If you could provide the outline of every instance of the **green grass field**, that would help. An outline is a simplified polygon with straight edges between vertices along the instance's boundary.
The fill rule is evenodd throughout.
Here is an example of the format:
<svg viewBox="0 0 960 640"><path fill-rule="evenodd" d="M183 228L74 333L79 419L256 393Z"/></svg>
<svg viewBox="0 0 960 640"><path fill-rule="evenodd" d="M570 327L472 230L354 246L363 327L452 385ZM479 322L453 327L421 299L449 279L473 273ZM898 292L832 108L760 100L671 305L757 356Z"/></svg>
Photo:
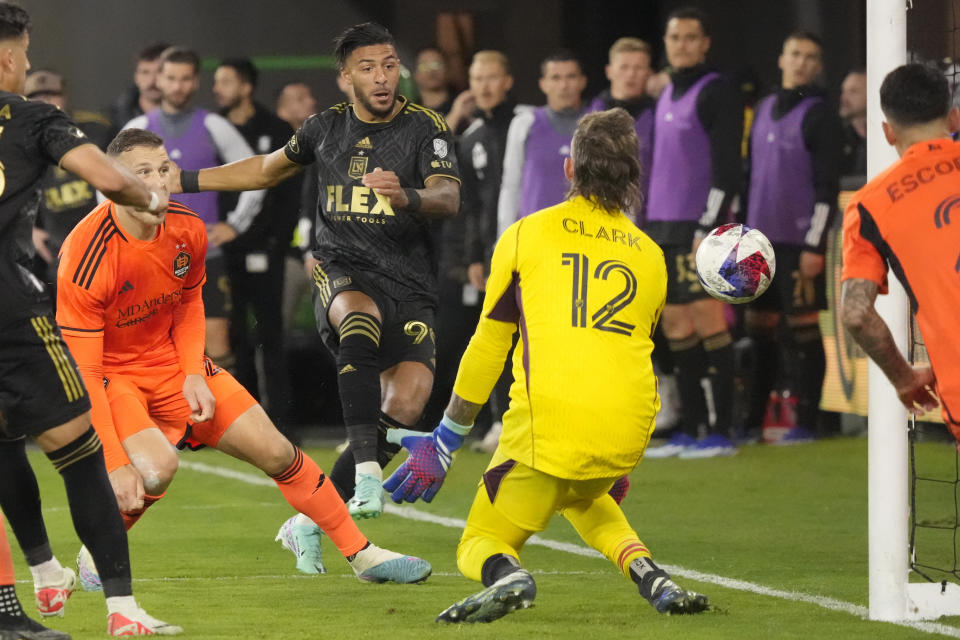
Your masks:
<svg viewBox="0 0 960 640"><path fill-rule="evenodd" d="M408 507L360 525L376 544L430 559L435 573L425 584L404 586L360 584L330 542L325 546L326 576L297 575L293 557L273 540L279 526L293 512L257 470L212 451L184 453L180 473L166 496L130 533L135 595L149 613L185 627L185 638L416 638L868 638L872 640L936 637L936 632L960 638L960 617L912 628L863 620L868 599L866 440L829 440L794 447L747 446L732 458L704 460L650 460L632 473L633 486L623 508L657 561L670 567L679 583L710 595L713 610L696 617L660 617L606 559L530 544L521 557L539 583L536 606L488 625L439 626L432 620L444 607L479 588L456 572L455 550L460 531L450 519L464 519L488 456L465 451L458 456L445 486L432 505L416 504L415 512L448 518L440 523L413 520ZM41 453L30 454L40 480L49 532L59 560L72 563L79 545L70 523L61 482ZM101 594L78 592L69 602L65 619L53 618L52 625L79 638L105 638L105 607ZM951 446L925 443L920 451L926 463L953 478L954 458ZM929 496L929 518L953 517L953 490ZM542 539L584 546L570 526L557 517ZM18 591L25 605L33 602L29 574L16 548ZM322 466L329 469L335 456L331 449L307 448ZM240 471L241 478L212 475L211 468ZM945 551L930 550L950 562L953 551L949 543Z"/></svg>

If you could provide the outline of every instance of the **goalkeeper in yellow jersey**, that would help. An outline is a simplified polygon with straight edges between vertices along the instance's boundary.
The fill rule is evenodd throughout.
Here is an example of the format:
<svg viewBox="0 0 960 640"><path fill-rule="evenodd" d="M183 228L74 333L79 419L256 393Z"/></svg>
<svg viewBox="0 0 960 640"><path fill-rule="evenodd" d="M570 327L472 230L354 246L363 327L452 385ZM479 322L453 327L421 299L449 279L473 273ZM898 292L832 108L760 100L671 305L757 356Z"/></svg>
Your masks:
<svg viewBox="0 0 960 640"><path fill-rule="evenodd" d="M641 460L652 432L659 401L651 360L652 333L664 304L667 278L663 252L624 215L637 205L640 170L633 119L622 108L585 115L574 134L571 154L563 168L571 186L567 201L519 220L502 235L494 252L482 317L461 362L453 394L440 425L430 435L408 433L400 442L411 454L384 485L395 501L433 500L456 451L495 384L517 328L521 335L513 359L514 380L499 446L482 478L458 548L458 567L466 577L483 582L485 589L444 610L437 619L446 622L488 622L531 604L537 591L532 576L519 565L518 553L530 536L543 530L557 511L570 521L584 540L610 559L660 613L695 613L708 609L707 597L680 588L656 565L608 491Z"/></svg>

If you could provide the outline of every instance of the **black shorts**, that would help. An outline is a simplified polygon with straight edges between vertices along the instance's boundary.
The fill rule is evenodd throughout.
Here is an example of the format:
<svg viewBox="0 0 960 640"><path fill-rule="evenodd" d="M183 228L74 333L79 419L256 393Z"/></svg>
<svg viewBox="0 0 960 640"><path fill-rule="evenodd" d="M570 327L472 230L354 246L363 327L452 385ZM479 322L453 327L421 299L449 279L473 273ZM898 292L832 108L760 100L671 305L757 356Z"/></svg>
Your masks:
<svg viewBox="0 0 960 640"><path fill-rule="evenodd" d="M382 371L402 362L410 361L424 363L434 374L436 366L435 308L433 302L426 300L398 301L388 296L373 284L377 276L358 270L343 262L330 260L322 260L314 269L314 304L317 327L322 340L329 350L336 356L339 348L339 336L329 322L327 313L334 298L340 293L346 291L359 291L370 297L378 307L382 320L382 329L380 345L380 366Z"/></svg>
<svg viewBox="0 0 960 640"><path fill-rule="evenodd" d="M825 269L812 280L800 278L799 265L800 254L804 250L799 247L778 245L776 249L776 270L772 281L767 291L754 301L749 303L748 310L777 312L787 315L800 315L827 309Z"/></svg>
<svg viewBox="0 0 960 640"><path fill-rule="evenodd" d="M16 321L4 326L0 334L0 438L16 438L26 435L37 435L67 422L90 409L90 401L77 366L66 345L53 318L46 315Z"/></svg>
<svg viewBox="0 0 960 640"><path fill-rule="evenodd" d="M700 283L696 272L695 254L691 252L693 239L691 236L690 242L683 245L665 245L661 247L664 253L668 277L666 299L666 304L687 304L709 296Z"/></svg>
<svg viewBox="0 0 960 640"><path fill-rule="evenodd" d="M229 318L232 308L231 287L227 269L225 256L221 254L207 257L205 262L206 280L202 292L205 314L209 318Z"/></svg>

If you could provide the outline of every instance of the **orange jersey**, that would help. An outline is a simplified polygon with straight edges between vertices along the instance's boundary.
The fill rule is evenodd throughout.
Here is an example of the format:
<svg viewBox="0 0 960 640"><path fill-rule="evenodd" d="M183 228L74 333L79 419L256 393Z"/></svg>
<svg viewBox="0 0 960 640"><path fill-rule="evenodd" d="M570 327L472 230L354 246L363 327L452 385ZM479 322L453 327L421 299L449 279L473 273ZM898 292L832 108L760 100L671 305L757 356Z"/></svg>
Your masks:
<svg viewBox="0 0 960 640"><path fill-rule="evenodd" d="M855 195L846 209L844 221L842 279L864 279L878 284L882 293L887 291L887 270L891 268L906 288L936 376L944 419L953 424L960 424L960 343L954 334L957 310L960 306L960 156L960 144L946 139L935 139L912 145L896 163L873 179Z"/></svg>
<svg viewBox="0 0 960 640"><path fill-rule="evenodd" d="M103 379L113 373L147 372L151 367L177 365L186 374L203 374L204 318L201 290L205 279L204 261L207 247L206 229L200 218L185 206L172 202L155 238L150 241L141 241L124 231L117 221L114 203L107 201L97 207L74 228L63 244L57 278L57 323L76 360L90 392L94 425L110 457L127 461L117 438L103 386Z"/></svg>

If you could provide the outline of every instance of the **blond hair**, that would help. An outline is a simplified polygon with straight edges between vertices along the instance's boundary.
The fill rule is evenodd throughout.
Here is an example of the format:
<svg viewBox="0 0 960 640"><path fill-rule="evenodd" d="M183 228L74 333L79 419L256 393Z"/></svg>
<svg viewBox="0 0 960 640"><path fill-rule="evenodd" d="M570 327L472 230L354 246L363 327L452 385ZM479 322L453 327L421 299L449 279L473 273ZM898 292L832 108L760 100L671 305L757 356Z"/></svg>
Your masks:
<svg viewBox="0 0 960 640"><path fill-rule="evenodd" d="M613 43L609 51L609 61L612 63L614 56L619 53L632 52L641 52L646 53L652 60L652 48L648 43L641 39L634 37L621 37Z"/></svg>
<svg viewBox="0 0 960 640"><path fill-rule="evenodd" d="M482 50L476 52L473 57L471 64L481 62L490 62L500 64L506 74L510 76L511 70L510 63L508 57L500 51L496 50Z"/></svg>

